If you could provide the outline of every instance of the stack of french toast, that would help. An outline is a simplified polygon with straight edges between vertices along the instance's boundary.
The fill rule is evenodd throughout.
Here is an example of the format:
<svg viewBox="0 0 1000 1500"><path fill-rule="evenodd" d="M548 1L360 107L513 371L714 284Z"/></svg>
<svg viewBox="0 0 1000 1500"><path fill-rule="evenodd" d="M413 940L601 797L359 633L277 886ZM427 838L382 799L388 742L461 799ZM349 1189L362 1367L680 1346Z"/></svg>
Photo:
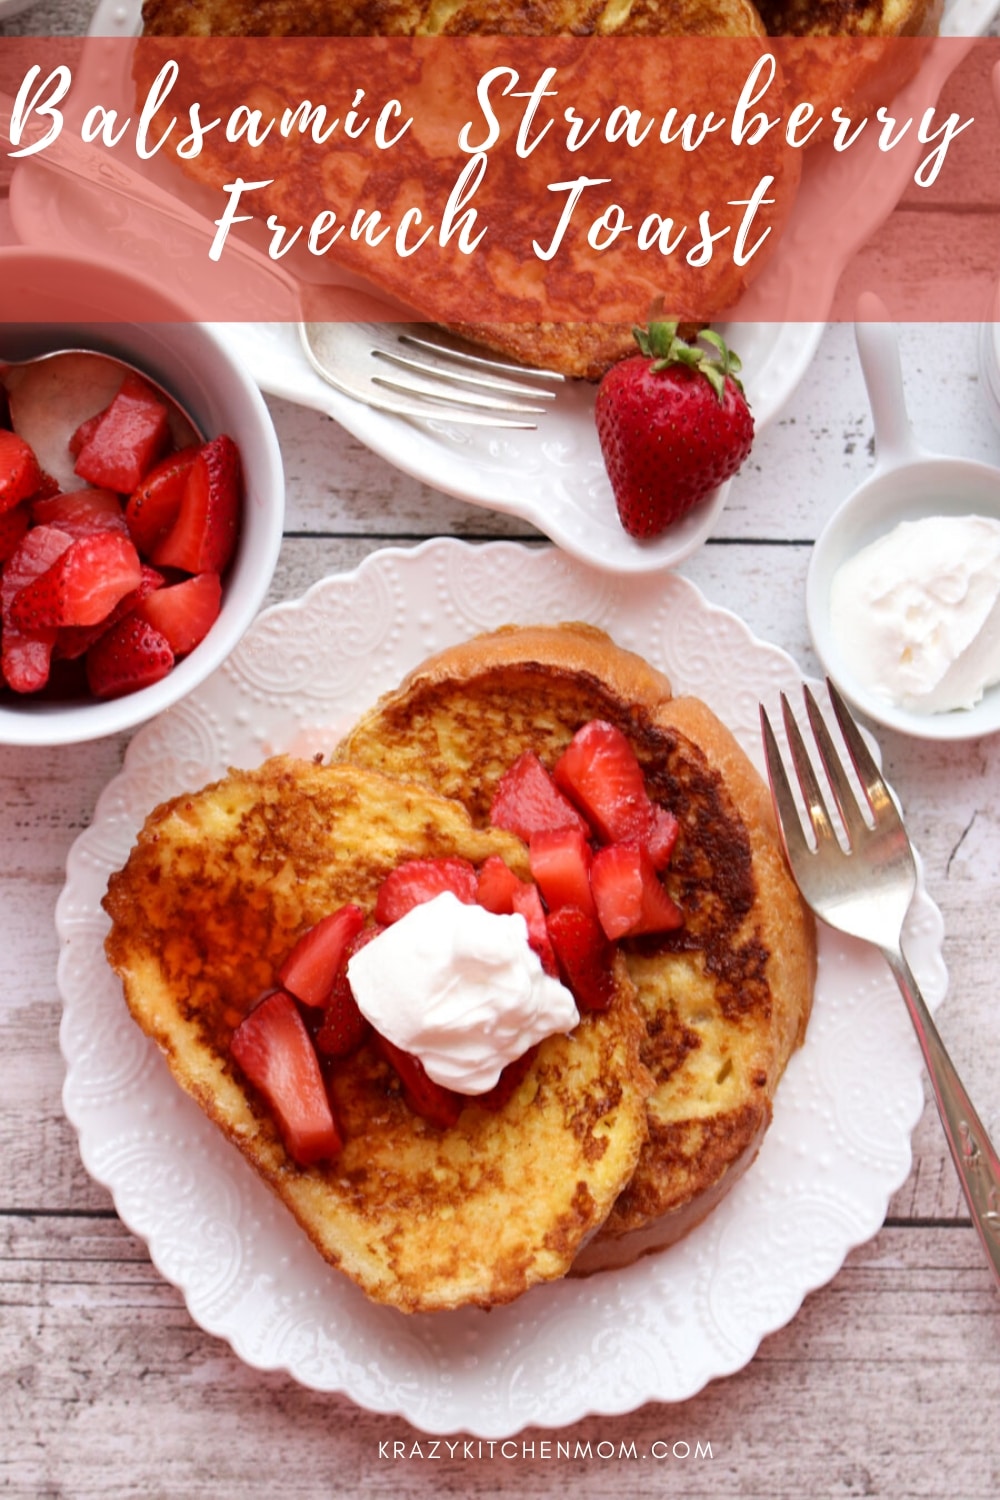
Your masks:
<svg viewBox="0 0 1000 1500"><path fill-rule="evenodd" d="M123 870L112 876L105 902L112 924L106 949L136 1023L159 1045L175 1077L281 1198L324 1257L374 1299L407 1312L496 1306L566 1274L609 1273L671 1243L702 1220L734 1185L758 1152L785 1064L803 1036L811 1004L815 964L814 929L786 870L766 788L733 737L704 703L674 695L664 675L593 627L569 623L558 627L509 627L453 647L426 662L371 708L324 760L280 757L174 799L151 813ZM608 991L598 1006L579 1005L579 1024L528 1051L498 1095L461 1097L446 1120L427 1115L376 1036L365 1034L323 1069L338 1128L338 1148L325 1158L299 1161L266 1097L236 1059L233 1035L275 984L304 932L349 902L370 919L388 876L410 861L458 861L505 870L514 883L532 884L530 847L491 811L506 772L529 752L549 773L582 728L597 722L624 738L640 766L649 803L675 823L675 839L661 880L680 922L614 943Z"/></svg>

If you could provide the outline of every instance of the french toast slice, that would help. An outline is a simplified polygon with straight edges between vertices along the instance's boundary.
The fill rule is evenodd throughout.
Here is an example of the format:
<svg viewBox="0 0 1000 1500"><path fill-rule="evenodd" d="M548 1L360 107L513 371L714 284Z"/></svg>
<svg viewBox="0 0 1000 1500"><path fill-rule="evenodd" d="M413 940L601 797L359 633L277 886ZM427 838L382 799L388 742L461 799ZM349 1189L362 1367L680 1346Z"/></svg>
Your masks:
<svg viewBox="0 0 1000 1500"><path fill-rule="evenodd" d="M149 37L193 36L264 37L376 36L399 37L448 36L683 36L760 39L766 34L753 0L198 0L144 0L143 31ZM555 371L567 377L596 381L617 361L635 351L632 327L648 315L648 296L626 321L547 321L491 322L450 320L446 326L472 344L526 366ZM287 164L283 172L285 192L274 187L268 201L289 217L307 197L306 186L292 183L293 169ZM406 279L388 289L401 301L421 307L417 264L410 262ZM208 174L215 147L209 142L199 164L186 164L191 175ZM734 302L742 289L742 280L717 268L713 275L726 284ZM785 159L771 168L787 179L793 165ZM702 196L706 203L720 191L706 182ZM280 69L270 76L269 88L281 88ZM706 283L710 273L702 268L699 282ZM506 265L506 275L515 275L514 265ZM365 276L364 265L352 268ZM526 282L526 295L535 295Z"/></svg>
<svg viewBox="0 0 1000 1500"><path fill-rule="evenodd" d="M664 883L685 914L678 932L622 942L645 1022L642 1056L656 1085L648 1104L649 1134L635 1172L599 1233L576 1259L576 1271L620 1264L677 1239L709 1212L753 1160L771 1118L774 1094L788 1058L802 1040L811 1004L815 967L814 927L786 869L766 787L733 737L705 705L690 697L674 698L665 678L588 625L507 629L444 651L421 666L366 714L333 753L340 760L415 778L464 801L476 826L486 826L498 777L528 747L550 768L578 728L592 718L606 719L625 732L644 770L649 795L676 815L681 830Z"/></svg>
<svg viewBox="0 0 1000 1500"><path fill-rule="evenodd" d="M105 949L135 1021L159 1045L174 1076L282 1199L324 1257L375 1299L407 1312L505 1304L533 1285L563 1275L631 1177L647 1130L645 1100L652 1084L638 1055L643 1027L623 960L617 960L615 996L609 1011L585 1015L571 1034L544 1040L514 1094L493 1111L470 1100L451 1128L436 1127L410 1110L395 1074L370 1041L334 1066L328 1083L344 1144L333 1160L304 1168L292 1161L269 1109L230 1055L232 1032L260 995L274 986L278 968L304 930L349 900L371 910L381 880L405 858L454 854L478 862L499 853L516 873L527 873L524 847L509 834L474 827L463 807L424 788L361 768L280 757L163 804L150 814L125 867L111 878L104 904L112 922Z"/></svg>

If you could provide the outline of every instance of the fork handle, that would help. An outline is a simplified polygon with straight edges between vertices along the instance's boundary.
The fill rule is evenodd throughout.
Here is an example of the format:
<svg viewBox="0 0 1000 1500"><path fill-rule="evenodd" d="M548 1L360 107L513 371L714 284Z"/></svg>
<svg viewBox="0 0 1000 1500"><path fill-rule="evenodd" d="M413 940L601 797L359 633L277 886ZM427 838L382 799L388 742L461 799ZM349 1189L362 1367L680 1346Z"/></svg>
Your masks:
<svg viewBox="0 0 1000 1500"><path fill-rule="evenodd" d="M959 1077L903 954L897 949L882 948L883 953L900 988L915 1028L948 1142L972 1218L996 1280L1000 1286L1000 1161Z"/></svg>

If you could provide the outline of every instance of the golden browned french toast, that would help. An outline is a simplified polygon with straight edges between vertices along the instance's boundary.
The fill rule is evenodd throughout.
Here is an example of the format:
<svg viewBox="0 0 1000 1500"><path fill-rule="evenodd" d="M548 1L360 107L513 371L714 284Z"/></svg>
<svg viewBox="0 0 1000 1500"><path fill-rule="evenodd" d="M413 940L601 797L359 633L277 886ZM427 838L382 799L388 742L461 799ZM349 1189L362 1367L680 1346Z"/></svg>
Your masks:
<svg viewBox="0 0 1000 1500"><path fill-rule="evenodd" d="M257 36L470 35L474 34L545 35L762 35L762 26L755 8L748 0L144 0L143 23L145 35L190 36Z"/></svg>
<svg viewBox="0 0 1000 1500"><path fill-rule="evenodd" d="M863 37L868 38L923 35L937 26L941 9L940 0L757 0L757 7L769 35L777 36L818 37Z"/></svg>
<svg viewBox="0 0 1000 1500"><path fill-rule="evenodd" d="M174 1076L279 1195L323 1255L374 1298L407 1312L506 1303L534 1284L563 1275L632 1176L647 1130L645 1102L651 1083L639 1056L642 1029L631 984L620 959L611 1008L584 1016L572 1033L543 1040L518 1086L499 1108L468 1101L452 1128L434 1126L411 1109L390 1066L370 1041L334 1065L328 1083L344 1141L334 1159L302 1167L292 1159L268 1107L231 1055L232 1033L260 996L274 986L276 972L301 932L347 901L370 909L385 875L409 857L456 855L477 863L499 853L514 872L527 870L524 846L508 833L474 827L463 807L425 788L360 767L277 758L160 806L149 816L125 868L112 877L104 903L112 922L106 950L136 1022L158 1043Z"/></svg>
<svg viewBox="0 0 1000 1500"><path fill-rule="evenodd" d="M145 0L142 13L146 36L310 37L315 36L699 36L759 39L765 32L752 0L197 0ZM566 376L596 381L613 364L634 350L632 325L647 318L651 298L647 287L637 303L633 298L622 321L586 322L545 316L550 300L538 287L539 266L527 267L522 252L510 253L502 243L490 265L486 250L460 270L467 283L476 274L524 287L526 316L517 322L440 320L470 342L525 365L556 371ZM694 272L681 261L668 270L677 298L704 296L704 288L719 283L715 300L720 308L736 301L744 285L743 275L717 257L713 267ZM295 162L288 161L266 198L284 222L294 222L322 206L309 200L316 187L314 170L298 176ZM408 262L405 278L394 279L389 265L382 288L421 312L420 270ZM720 186L698 157L697 170L704 175L698 205L731 197L728 175ZM766 167L793 190L799 162L779 153ZM211 140L197 163L187 163L185 171L210 178L218 145ZM295 93L282 77L279 57L262 88L268 94ZM351 267L361 276L369 273L362 264ZM522 247L531 240L511 235ZM493 234L503 236L505 228L497 224ZM228 161L227 172L235 172L238 164Z"/></svg>
<svg viewBox="0 0 1000 1500"><path fill-rule="evenodd" d="M650 796L677 816L681 830L664 882L685 916L678 931L623 943L646 1026L642 1055L656 1085L648 1106L649 1136L636 1170L599 1234L576 1259L578 1271L624 1263L643 1251L671 1242L706 1215L753 1160L771 1117L774 1093L789 1056L802 1039L811 1004L815 962L813 925L786 870L766 788L731 734L703 704L689 697L673 698L665 678L590 626L570 625L554 628L506 629L448 650L421 666L362 719L335 751L337 759L416 779L465 803L476 826L485 827L499 777L529 747L550 769L581 724L595 718L609 721L626 734L643 769Z"/></svg>

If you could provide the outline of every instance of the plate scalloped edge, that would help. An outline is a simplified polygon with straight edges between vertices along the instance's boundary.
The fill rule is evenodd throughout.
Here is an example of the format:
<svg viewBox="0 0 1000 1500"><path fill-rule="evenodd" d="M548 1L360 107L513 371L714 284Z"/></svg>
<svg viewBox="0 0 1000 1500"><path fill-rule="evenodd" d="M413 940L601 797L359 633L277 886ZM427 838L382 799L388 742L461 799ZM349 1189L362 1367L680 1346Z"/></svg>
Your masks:
<svg viewBox="0 0 1000 1500"><path fill-rule="evenodd" d="M328 745L351 718L433 649L509 620L586 618L665 669L679 691L696 691L725 719L759 766L757 705L802 682L792 658L755 638L737 616L710 604L686 579L615 579L548 549L440 540L371 554L354 572L322 580L300 599L263 612L234 656L202 688L134 736L122 771L101 794L92 824L73 845L57 910L66 1114L78 1132L84 1166L112 1194L121 1219L145 1241L160 1273L181 1289L193 1318L248 1362L434 1432L465 1431L488 1439L508 1436L526 1426L560 1427L592 1414L622 1414L650 1400L679 1401L749 1362L763 1337L793 1318L806 1294L834 1276L849 1251L878 1231L891 1195L911 1170L910 1136L924 1102L919 1053L899 997L878 956L824 931L814 1015L804 1047L791 1061L776 1100L774 1122L754 1167L710 1219L678 1245L623 1271L538 1287L508 1308L411 1317L375 1305L323 1263L270 1192L175 1085L159 1057L128 1016L102 952L106 921L98 906L109 872L122 863L147 811L166 797L303 739L310 726L330 726ZM946 992L941 918L922 883L907 936L911 960L934 1006Z"/></svg>

